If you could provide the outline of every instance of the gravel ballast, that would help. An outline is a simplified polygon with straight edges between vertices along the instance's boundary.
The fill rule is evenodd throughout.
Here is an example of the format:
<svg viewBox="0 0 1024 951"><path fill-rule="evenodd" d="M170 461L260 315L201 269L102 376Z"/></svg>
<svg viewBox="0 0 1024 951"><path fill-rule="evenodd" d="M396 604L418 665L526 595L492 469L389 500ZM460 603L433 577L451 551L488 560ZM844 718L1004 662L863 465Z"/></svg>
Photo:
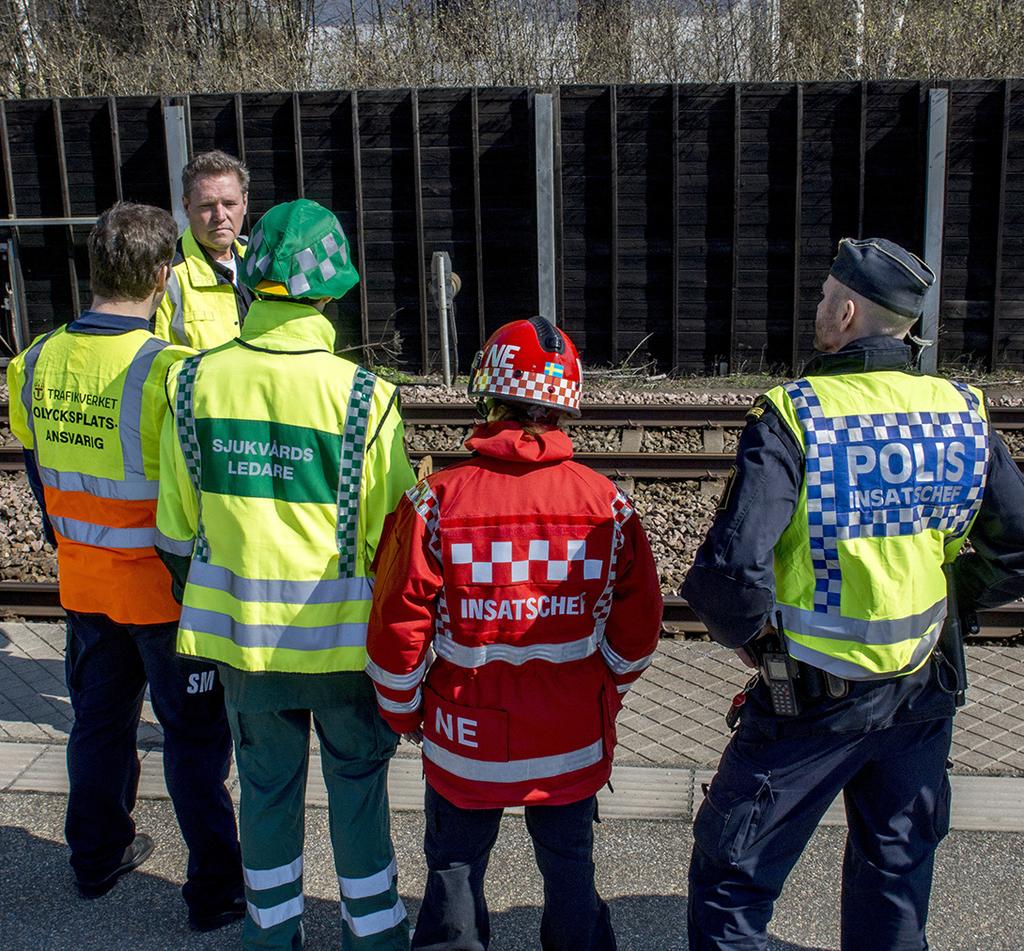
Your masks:
<svg viewBox="0 0 1024 951"><path fill-rule="evenodd" d="M721 482L684 480L639 480L625 486L635 501L658 562L664 592L675 593L709 524L722 488ZM53 550L41 540L38 510L23 474L0 474L0 580L43 581L56 579L56 559ZM638 405L660 403L749 405L760 389L721 390L710 386L661 390L654 388L622 390L587 383L587 402ZM644 430L640 448L646 452L677 453L706 451L702 429L681 429L654 427ZM416 426L407 427L407 446L413 453L459 450L470 429L463 426ZM623 428L576 428L572 433L577 452L609 452L621 449ZM466 397L464 388L429 385L403 385L403 402L465 403ZM1024 406L1020 388L996 390L991 394L993 403L1002 406ZM1024 433L1010 432L1002 434L1011 454L1024 454ZM734 453L740 430L726 429L720 431L724 444L719 451ZM0 427L0 446L17 444L6 427ZM0 399L6 398L6 387L0 384Z"/></svg>

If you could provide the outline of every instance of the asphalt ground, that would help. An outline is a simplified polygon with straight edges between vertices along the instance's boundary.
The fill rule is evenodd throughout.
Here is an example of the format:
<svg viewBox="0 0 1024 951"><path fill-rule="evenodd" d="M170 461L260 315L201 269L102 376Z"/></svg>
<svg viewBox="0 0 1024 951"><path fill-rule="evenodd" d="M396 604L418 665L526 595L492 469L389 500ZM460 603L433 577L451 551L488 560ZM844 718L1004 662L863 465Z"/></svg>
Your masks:
<svg viewBox="0 0 1024 951"><path fill-rule="evenodd" d="M155 836L158 848L143 867L123 878L109 895L91 902L76 897L61 833L65 800L62 795L0 794L0 854L5 868L0 896L0 946L6 951L163 951L238 948L241 928L238 923L206 936L189 933L179 892L186 857L170 804L164 800L142 800L135 809L138 828ZM604 820L597 829L595 851L599 889L610 905L621 951L685 951L685 933L686 869L692 842L690 823L679 821ZM1019 951L1023 946L1024 834L960 832L951 834L939 849L929 933L932 951ZM820 828L788 882L772 925L771 951L817 951L839 948L837 883L845 832L836 828ZM542 889L522 819L507 816L487 875L487 895L492 914L492 951L532 951L537 948ZM340 921L325 809L308 808L305 877L306 907L304 918L308 951L340 946ZM415 917L426 874L421 851L423 814L407 812L393 815L395 843L399 861L399 886L411 919Z"/></svg>

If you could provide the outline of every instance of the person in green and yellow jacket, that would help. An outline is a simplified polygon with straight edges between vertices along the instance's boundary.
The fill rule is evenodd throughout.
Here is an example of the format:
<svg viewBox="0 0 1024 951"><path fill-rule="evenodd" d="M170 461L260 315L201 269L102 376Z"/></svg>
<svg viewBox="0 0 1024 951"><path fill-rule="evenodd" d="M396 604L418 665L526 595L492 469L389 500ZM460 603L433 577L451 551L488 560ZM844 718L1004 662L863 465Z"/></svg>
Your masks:
<svg viewBox="0 0 1024 951"><path fill-rule="evenodd" d="M182 174L183 206L190 223L178 241L165 293L154 317L154 333L162 339L199 350L215 347L236 337L254 297L253 293L239 278L239 267L246 250L246 239L240 234L247 211L249 172L241 161L220 150L197 154L185 167Z"/></svg>
<svg viewBox="0 0 1024 951"><path fill-rule="evenodd" d="M178 652L219 662L240 779L240 834L249 913L242 936L245 948L301 948L303 808L311 718L319 736L343 919L343 948L388 951L409 946L406 913L398 894L388 815L387 767L399 739L378 715L371 683L364 671L366 630L373 595L370 568L386 517L415 480L405 453L396 389L334 353L335 329L322 313L325 302L342 296L359 281L337 217L313 201L300 200L272 207L255 227L240 279L258 294L239 339L188 359L166 381L172 411L162 433L157 546L178 582L183 602Z"/></svg>

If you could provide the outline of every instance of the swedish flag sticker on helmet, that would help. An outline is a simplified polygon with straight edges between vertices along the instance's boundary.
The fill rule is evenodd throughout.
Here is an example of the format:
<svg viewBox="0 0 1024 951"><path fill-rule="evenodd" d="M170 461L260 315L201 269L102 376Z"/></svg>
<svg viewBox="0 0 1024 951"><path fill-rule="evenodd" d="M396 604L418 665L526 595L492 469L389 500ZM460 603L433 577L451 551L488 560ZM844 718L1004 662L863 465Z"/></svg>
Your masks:
<svg viewBox="0 0 1024 951"><path fill-rule="evenodd" d="M359 277L352 263L347 239L336 216L318 203L304 199L273 206L260 220L252 233L240 276L240 282L263 295L307 299L340 298L358 282Z"/></svg>
<svg viewBox="0 0 1024 951"><path fill-rule="evenodd" d="M545 375L560 378L564 377L564 365L562 364L549 361L545 363L544 371Z"/></svg>

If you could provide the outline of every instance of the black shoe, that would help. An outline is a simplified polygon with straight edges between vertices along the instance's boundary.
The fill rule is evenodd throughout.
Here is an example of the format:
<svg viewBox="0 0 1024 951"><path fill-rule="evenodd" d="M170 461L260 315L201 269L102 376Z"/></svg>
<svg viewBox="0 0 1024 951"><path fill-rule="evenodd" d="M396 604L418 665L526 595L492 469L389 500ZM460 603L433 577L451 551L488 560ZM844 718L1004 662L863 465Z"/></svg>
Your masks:
<svg viewBox="0 0 1024 951"><path fill-rule="evenodd" d="M188 916L188 923L191 930L197 932L210 932L242 919L248 910L245 897L239 896L228 903L224 908L211 912L197 913L190 910Z"/></svg>
<svg viewBox="0 0 1024 951"><path fill-rule="evenodd" d="M132 842L125 850L122 856L120 864L113 871L103 878L95 882L88 882L76 881L76 886L80 897L87 899L96 899L108 893L122 876L141 865L150 855L154 848L154 843L151 837L144 833L138 833Z"/></svg>

